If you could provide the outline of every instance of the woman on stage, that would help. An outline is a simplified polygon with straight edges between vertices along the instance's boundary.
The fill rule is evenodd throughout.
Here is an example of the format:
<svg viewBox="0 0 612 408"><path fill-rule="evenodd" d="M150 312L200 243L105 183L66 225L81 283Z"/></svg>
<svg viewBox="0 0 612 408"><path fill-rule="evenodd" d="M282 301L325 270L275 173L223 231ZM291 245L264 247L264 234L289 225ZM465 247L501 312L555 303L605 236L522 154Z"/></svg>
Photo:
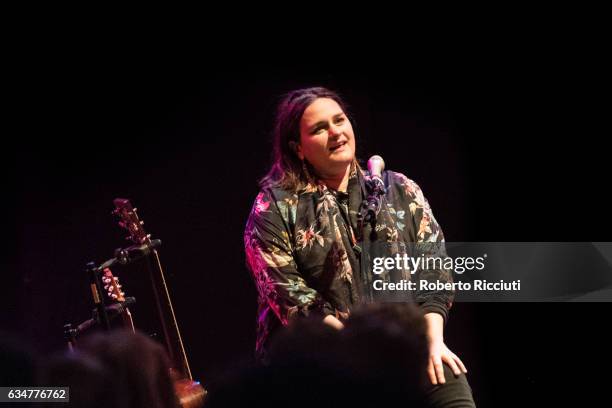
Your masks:
<svg viewBox="0 0 612 408"><path fill-rule="evenodd" d="M366 186L371 174L362 170L355 157L356 138L345 104L337 94L325 88L318 87L298 90L288 93L278 107L274 131L273 163L268 173L261 181L261 191L257 196L247 223L244 239L248 265L254 278L259 295L258 328L256 351L262 361L266 362L266 349L270 335L298 316L319 316L324 323L341 330L355 307L369 299L369 283L362 272L361 252L371 233L363 232L358 217L361 206L368 193ZM474 406L463 362L444 343L443 330L455 294L449 291L416 292L415 300L422 309L427 325L429 348L428 376L431 383L429 398L432 406ZM382 207L376 218L375 231L379 240L389 243L437 243L436 247L444 251L443 234L419 186L401 173L384 171L385 190ZM427 271L426 279L452 282L452 270Z"/></svg>

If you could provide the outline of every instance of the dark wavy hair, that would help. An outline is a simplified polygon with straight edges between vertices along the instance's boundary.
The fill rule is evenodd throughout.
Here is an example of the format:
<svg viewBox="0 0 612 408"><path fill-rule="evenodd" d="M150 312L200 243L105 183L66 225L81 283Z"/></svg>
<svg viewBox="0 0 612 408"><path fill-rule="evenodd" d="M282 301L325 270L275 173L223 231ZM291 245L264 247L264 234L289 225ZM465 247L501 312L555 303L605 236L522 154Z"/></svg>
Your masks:
<svg viewBox="0 0 612 408"><path fill-rule="evenodd" d="M290 142L300 143L300 122L306 108L318 98L329 98L336 102L353 123L346 104L339 95L335 92L323 87L312 87L292 91L284 95L277 108L273 133L273 150L272 165L267 174L258 182L262 188L271 188L276 187L295 192L303 188L310 183L315 172L311 165L305 159L303 164ZM353 165L360 168L358 162L354 159ZM306 164L307 172L303 171Z"/></svg>

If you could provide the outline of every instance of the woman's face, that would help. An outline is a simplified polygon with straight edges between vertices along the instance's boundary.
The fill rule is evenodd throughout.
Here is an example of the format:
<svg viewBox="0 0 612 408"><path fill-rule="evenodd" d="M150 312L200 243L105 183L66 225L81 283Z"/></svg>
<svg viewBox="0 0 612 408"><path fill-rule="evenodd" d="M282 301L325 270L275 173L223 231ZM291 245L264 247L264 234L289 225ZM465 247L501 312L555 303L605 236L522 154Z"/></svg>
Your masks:
<svg viewBox="0 0 612 408"><path fill-rule="evenodd" d="M320 176L334 176L346 172L347 166L351 164L355 156L355 139L351 123L337 102L329 98L318 98L306 108L300 122L300 142L296 150L301 160L306 159L315 169Z"/></svg>

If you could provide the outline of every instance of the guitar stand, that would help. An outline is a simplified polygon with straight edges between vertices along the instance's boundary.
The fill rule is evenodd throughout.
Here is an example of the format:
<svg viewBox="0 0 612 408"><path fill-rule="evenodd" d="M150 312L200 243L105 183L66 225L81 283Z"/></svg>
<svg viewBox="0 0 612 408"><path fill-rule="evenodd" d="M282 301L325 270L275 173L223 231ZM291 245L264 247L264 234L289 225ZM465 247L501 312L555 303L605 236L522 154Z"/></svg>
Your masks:
<svg viewBox="0 0 612 408"><path fill-rule="evenodd" d="M104 330L110 331L111 327L110 322L113 318L121 314L128 307L136 303L135 297L127 297L124 302L120 302L109 306L105 305L103 293L103 288L101 280L101 273L107 265L119 262L116 256L98 266L93 262L87 263L87 272L90 278L90 284L95 308L92 313L92 318L85 321L75 327L71 322L64 325L64 337L67 341L69 350L73 351L76 344L76 340L77 336L93 327L102 326Z"/></svg>
<svg viewBox="0 0 612 408"><path fill-rule="evenodd" d="M94 327L97 327L102 323L99 317L98 308L92 310L92 317L75 326L71 323L64 324L64 337L67 341L69 350L72 351L76 345L76 340L79 335ZM124 302L119 302L113 305L105 306L105 312L111 322L118 316L122 314L127 308L132 306L136 303L136 299L133 297L127 297Z"/></svg>

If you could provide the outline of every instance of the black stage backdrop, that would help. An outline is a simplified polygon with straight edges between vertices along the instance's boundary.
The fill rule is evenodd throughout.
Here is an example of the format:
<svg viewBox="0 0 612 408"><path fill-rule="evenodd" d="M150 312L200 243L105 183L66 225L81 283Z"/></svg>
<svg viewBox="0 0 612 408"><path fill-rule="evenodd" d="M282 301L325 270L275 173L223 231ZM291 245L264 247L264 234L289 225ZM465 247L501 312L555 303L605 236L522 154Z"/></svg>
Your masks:
<svg viewBox="0 0 612 408"><path fill-rule="evenodd" d="M603 110L592 97L599 85L588 69L578 70L565 66L563 57L506 55L479 60L388 61L372 63L356 55L352 64L324 64L316 68L236 63L220 65L214 60L185 58L178 53L115 53L108 51L94 57L50 52L24 67L18 78L12 79L8 122L15 125L3 138L7 179L4 197L7 245L3 329L21 336L41 353L63 348L62 325L67 322L75 323L90 317L91 301L84 266L89 260L102 261L127 242L111 214L113 197L127 197L138 207L148 233L162 240L161 258L169 278L173 300L195 376L207 384L218 380L225 371L251 358L254 346L256 291L244 263L242 232L257 189L257 182L270 164L272 113L279 95L297 87L323 85L339 91L351 105L360 159L379 153L390 168L404 173L421 185L449 241L609 241L607 158L600 141L605 133L599 122ZM476 399L481 406L496 406L581 393L574 379L594 377L609 338L604 331L610 304L556 304L455 304L446 333L447 343L467 364ZM145 329L155 311L147 306L148 277L137 268L116 268L128 293L139 299L133 313L137 324Z"/></svg>

